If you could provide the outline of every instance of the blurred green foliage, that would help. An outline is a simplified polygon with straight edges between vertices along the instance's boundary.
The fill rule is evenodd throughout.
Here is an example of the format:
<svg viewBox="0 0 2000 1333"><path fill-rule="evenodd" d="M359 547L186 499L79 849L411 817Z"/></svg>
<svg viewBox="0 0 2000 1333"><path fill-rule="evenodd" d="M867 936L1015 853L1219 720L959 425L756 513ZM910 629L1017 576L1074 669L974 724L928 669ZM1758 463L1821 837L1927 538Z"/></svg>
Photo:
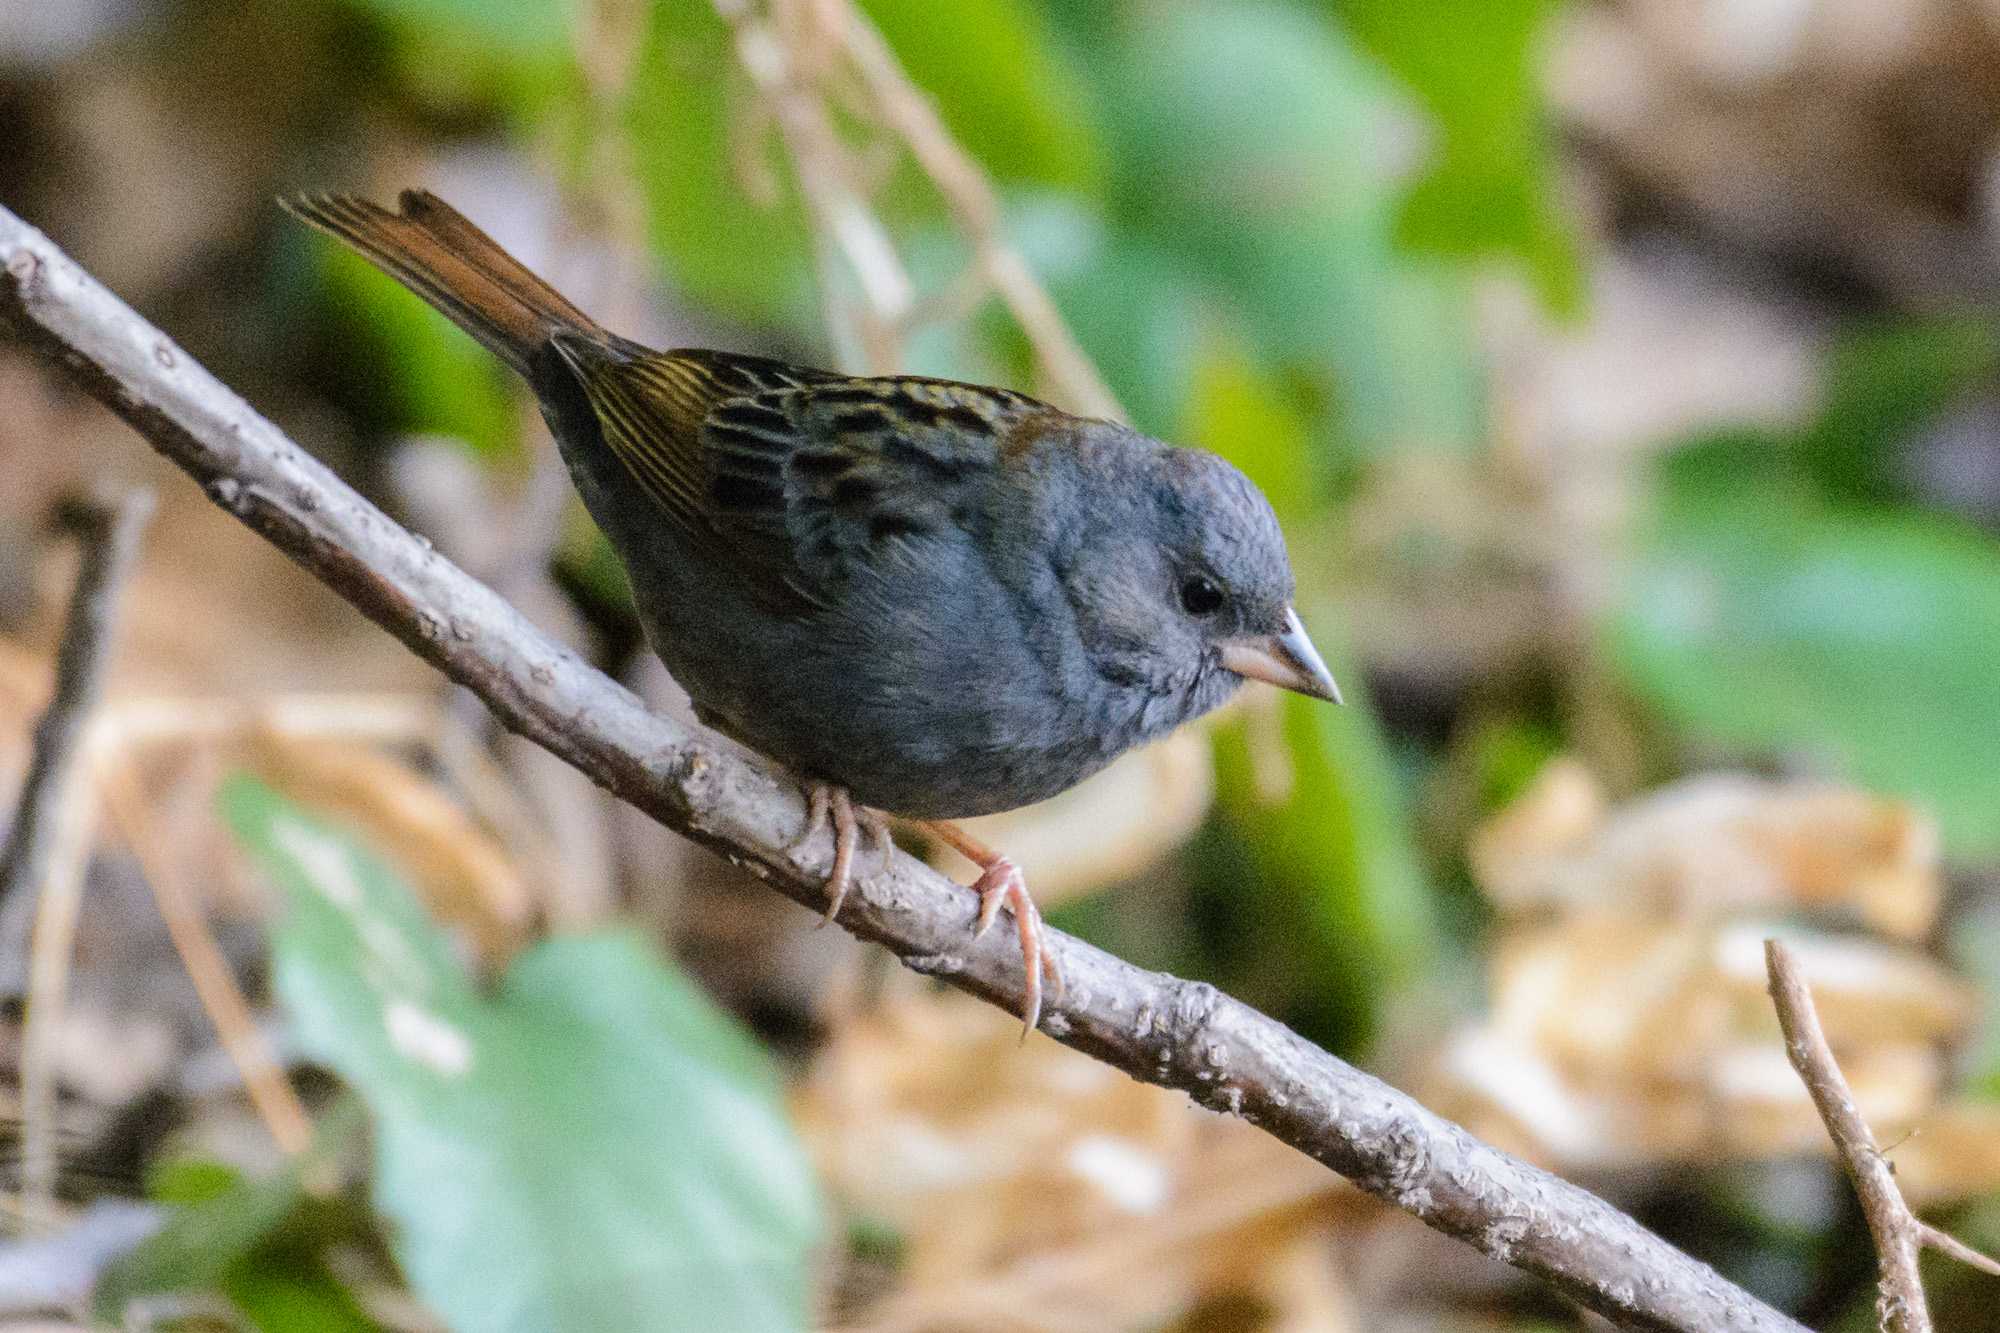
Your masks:
<svg viewBox="0 0 2000 1333"><path fill-rule="evenodd" d="M258 1333L369 1332L378 1328L327 1268L323 1257L328 1247L366 1234L367 1220L344 1199L313 1197L304 1186L309 1175L320 1172L357 1139L361 1118L359 1105L345 1100L321 1118L311 1147L268 1177L250 1178L223 1164L200 1160L169 1161L151 1175L149 1194L176 1211L156 1234L108 1268L98 1282L93 1301L99 1321L126 1327L128 1307L153 1296L212 1292L224 1298Z"/></svg>
<svg viewBox="0 0 2000 1333"><path fill-rule="evenodd" d="M1990 381L2000 366L2000 337L1989 319L1967 316L1911 322L1871 323L1849 330L1836 340L1828 356L1826 399L1815 421L1788 443L1792 457L1830 499L1859 505L1907 503L1911 497L1899 468L1900 445L1964 394Z"/></svg>
<svg viewBox="0 0 2000 1333"><path fill-rule="evenodd" d="M409 431L446 435L463 441L485 456L509 454L518 440L519 416L508 372L490 354L421 303L410 301L401 285L358 254L331 241L314 241L318 270L330 306L347 317L352 337L363 346L373 346L400 371L364 387Z"/></svg>
<svg viewBox="0 0 2000 1333"><path fill-rule="evenodd" d="M811 327L819 312L812 291L812 249L803 211L767 139L750 139L741 124L749 112L748 94L727 29L707 0L656 0L624 117L653 244L667 275L700 302L733 317L801 330ZM753 198L753 191L766 184L775 192L770 199Z"/></svg>
<svg viewBox="0 0 2000 1333"><path fill-rule="evenodd" d="M1291 980L1291 1003L1321 1038L1347 1050L1366 1050L1383 1029L1387 1010L1424 977L1435 960L1438 941L1431 891L1411 843L1401 788L1364 696L1338 711L1289 695L1279 703L1284 754L1281 790L1266 794L1252 748L1256 740L1241 723L1221 731L1217 751L1220 807L1242 849L1229 887L1245 914L1259 918L1267 967Z"/></svg>
<svg viewBox="0 0 2000 1333"><path fill-rule="evenodd" d="M1547 306L1567 315L1579 312L1583 298L1582 270L1569 229L1558 211L1551 183L1550 138L1540 88L1541 41L1562 0L1493 0L1458 6L1400 0L1332 0L1334 10L1350 24L1359 41L1417 93L1433 119L1431 163L1400 205L1399 237L1412 247L1445 255L1511 257L1522 262Z"/></svg>
<svg viewBox="0 0 2000 1333"><path fill-rule="evenodd" d="M392 1225L393 1250L416 1292L454 1327L487 1331L637 1327L717 1333L804 1327L807 1258L821 1228L811 1169L780 1111L776 1079L757 1047L630 933L559 936L515 959L494 995L481 995L451 956L446 939L382 862L253 781L234 779L222 794L226 819L282 891L288 908L274 934L276 981L303 1050L339 1073L373 1113L373 1204Z"/></svg>
<svg viewBox="0 0 2000 1333"><path fill-rule="evenodd" d="M1330 462L1402 447L1472 447L1479 439L1482 410L1462 280L1450 271L1398 253L1394 233L1407 105L1386 75L1335 25L1302 6L1271 3L1172 6L1155 21L1134 24L1121 49L1107 59L1106 92L1118 171L1112 223L1141 241L1198 296L1182 320L1243 335L1270 373L1296 377L1314 388L1321 407L1310 424ZM1178 412L1144 426L1172 431L1181 419Z"/></svg>
<svg viewBox="0 0 2000 1333"><path fill-rule="evenodd" d="M995 180L1011 186L1039 185L1088 200L1097 199L1105 185L1106 151L1096 123L1085 64L1055 42L1042 10L1010 0L952 0L946 13L934 0L860 0L860 6L881 32L907 70L923 70L922 84L954 137Z"/></svg>
<svg viewBox="0 0 2000 1333"><path fill-rule="evenodd" d="M1968 858L2000 854L2000 652L2000 545L1959 521L1898 502L1891 450L1994 368L1996 349L1990 329L1954 322L1862 331L1836 346L1825 406L1816 420L1795 433L1741 432L1685 446L1659 468L1657 495L1608 632L1614 660L1641 694L1692 737L1806 760L1812 769L1915 798L1940 817L1949 851Z"/></svg>

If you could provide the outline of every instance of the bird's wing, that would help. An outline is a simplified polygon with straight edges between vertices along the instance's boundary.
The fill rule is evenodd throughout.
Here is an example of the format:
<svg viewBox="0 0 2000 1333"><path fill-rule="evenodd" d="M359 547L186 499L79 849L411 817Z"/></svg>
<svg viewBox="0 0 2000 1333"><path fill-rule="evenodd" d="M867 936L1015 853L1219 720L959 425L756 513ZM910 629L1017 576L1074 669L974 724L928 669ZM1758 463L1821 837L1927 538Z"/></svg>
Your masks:
<svg viewBox="0 0 2000 1333"><path fill-rule="evenodd" d="M710 535L713 515L703 425L718 404L793 389L839 377L763 358L696 350L660 352L592 340L557 340L556 347L576 374L599 421L607 445L639 488L653 499L667 519L697 539Z"/></svg>
<svg viewBox="0 0 2000 1333"><path fill-rule="evenodd" d="M904 377L852 378L724 353L675 351L600 362L584 372L585 385L613 452L663 511L775 606L793 598L820 605L858 570L895 553L898 543L950 525L966 528L978 519L968 502L1007 451L1031 437L1033 419L1053 410L1015 393L953 382Z"/></svg>

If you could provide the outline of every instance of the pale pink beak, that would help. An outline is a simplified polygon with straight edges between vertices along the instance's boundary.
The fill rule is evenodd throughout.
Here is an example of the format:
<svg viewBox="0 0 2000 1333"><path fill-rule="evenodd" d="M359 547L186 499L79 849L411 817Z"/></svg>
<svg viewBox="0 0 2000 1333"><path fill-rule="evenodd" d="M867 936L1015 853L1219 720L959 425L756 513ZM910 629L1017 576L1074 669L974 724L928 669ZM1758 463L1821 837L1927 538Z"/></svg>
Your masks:
<svg viewBox="0 0 2000 1333"><path fill-rule="evenodd" d="M1241 676L1339 704L1343 702L1339 687L1306 633L1295 610L1287 608L1284 630L1274 635L1248 637L1222 643L1219 657L1225 668Z"/></svg>

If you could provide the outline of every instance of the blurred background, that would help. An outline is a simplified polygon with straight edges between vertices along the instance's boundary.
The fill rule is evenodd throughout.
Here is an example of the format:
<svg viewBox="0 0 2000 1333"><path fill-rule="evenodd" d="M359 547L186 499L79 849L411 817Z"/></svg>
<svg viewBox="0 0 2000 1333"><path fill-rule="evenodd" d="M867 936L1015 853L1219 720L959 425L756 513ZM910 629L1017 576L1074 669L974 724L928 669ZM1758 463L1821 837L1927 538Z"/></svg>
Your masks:
<svg viewBox="0 0 2000 1333"><path fill-rule="evenodd" d="M1815 1328L1872 1327L1872 1252L1768 1011L1760 939L1782 932L1804 957L1838 1054L1912 1201L1974 1243L2000 1243L2000 6L1978 0L403 0L0 0L0 196L358 487L665 711L685 704L637 636L619 570L570 493L530 401L499 365L392 283L280 215L273 196L304 190L439 192L606 323L641 340L998 382L1226 454L1266 488L1290 533L1305 617L1350 697L1343 710L1259 693L1047 806L989 821L1058 924L1139 963L1215 982L1514 1151L1578 1180ZM0 798L19 787L77 560L48 520L63 495L108 483L158 488L68 842L40 900L0 911L3 1326L299 1329L1540 1330L1591 1326L1545 1288L1428 1232L1246 1126L1109 1071L908 972L623 808L521 741L257 540L21 347L0 343ZM2000 1329L2000 1281L1926 1261L1940 1328Z"/></svg>

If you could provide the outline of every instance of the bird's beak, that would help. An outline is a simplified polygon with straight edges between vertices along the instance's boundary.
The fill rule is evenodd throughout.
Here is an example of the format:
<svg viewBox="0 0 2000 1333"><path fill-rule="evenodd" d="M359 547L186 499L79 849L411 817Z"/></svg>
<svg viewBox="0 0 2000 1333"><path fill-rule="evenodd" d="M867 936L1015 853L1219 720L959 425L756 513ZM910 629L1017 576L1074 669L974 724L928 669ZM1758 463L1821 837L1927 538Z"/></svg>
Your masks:
<svg viewBox="0 0 2000 1333"><path fill-rule="evenodd" d="M1273 635L1247 637L1222 643L1219 656L1224 667L1238 675L1339 704L1343 700L1337 684L1306 633L1295 610L1287 609L1283 631Z"/></svg>

